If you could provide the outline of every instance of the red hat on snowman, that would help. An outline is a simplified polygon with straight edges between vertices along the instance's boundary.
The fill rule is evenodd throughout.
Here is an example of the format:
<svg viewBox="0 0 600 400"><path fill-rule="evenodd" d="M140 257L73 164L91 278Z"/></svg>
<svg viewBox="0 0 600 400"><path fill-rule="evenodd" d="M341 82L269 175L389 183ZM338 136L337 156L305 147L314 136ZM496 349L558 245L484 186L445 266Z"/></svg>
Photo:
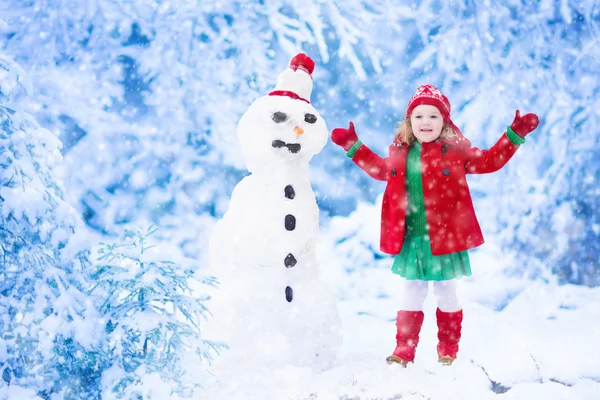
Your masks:
<svg viewBox="0 0 600 400"><path fill-rule="evenodd" d="M304 53L299 53L291 61L289 67L279 75L274 89L268 96L285 96L304 101L310 105L310 97L313 85L312 78L312 74L315 64L313 60Z"/></svg>
<svg viewBox="0 0 600 400"><path fill-rule="evenodd" d="M450 103L447 97L442 94L440 90L430 85L421 85L416 91L409 102L406 113L406 120L409 120L412 112L417 105L428 105L435 106L439 110L443 117L444 122L452 127L457 137L455 141L456 144L464 146L470 146L471 144L469 140L465 138L461 131L453 122L450 117L451 107Z"/></svg>

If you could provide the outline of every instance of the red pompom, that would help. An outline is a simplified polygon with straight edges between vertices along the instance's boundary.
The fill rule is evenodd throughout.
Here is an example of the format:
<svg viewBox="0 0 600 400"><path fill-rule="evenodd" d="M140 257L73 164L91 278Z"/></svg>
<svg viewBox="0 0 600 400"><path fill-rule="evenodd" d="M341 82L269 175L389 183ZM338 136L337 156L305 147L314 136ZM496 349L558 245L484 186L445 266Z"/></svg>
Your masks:
<svg viewBox="0 0 600 400"><path fill-rule="evenodd" d="M310 57L303 53L299 53L290 61L290 66L293 70L297 70L299 68L305 71L311 76L314 69L315 63Z"/></svg>

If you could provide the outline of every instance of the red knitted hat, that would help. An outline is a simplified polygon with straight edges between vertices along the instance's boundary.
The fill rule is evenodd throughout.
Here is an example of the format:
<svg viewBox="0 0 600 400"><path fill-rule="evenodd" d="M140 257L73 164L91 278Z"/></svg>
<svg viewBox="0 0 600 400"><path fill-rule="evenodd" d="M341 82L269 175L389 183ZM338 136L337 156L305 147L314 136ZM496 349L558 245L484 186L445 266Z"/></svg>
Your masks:
<svg viewBox="0 0 600 400"><path fill-rule="evenodd" d="M409 102L406 113L406 119L409 120L412 112L417 105L428 105L435 106L439 110L443 117L445 123L452 126L457 136L456 144L470 146L471 144L469 140L465 138L461 131L453 122L450 117L451 107L449 100L440 90L430 85L421 85L416 91Z"/></svg>
<svg viewBox="0 0 600 400"><path fill-rule="evenodd" d="M440 92L437 88L429 85L421 85L416 91L409 102L406 114L406 119L409 119L412 112L417 105L431 105L437 107L441 113L444 119L444 122L449 123L451 106L447 97Z"/></svg>
<svg viewBox="0 0 600 400"><path fill-rule="evenodd" d="M278 78L276 86L273 91L268 94L271 96L285 96L304 101L310 104L310 96L312 89L312 75L315 65L314 61L304 53L298 53L290 62L289 68L282 72Z"/></svg>

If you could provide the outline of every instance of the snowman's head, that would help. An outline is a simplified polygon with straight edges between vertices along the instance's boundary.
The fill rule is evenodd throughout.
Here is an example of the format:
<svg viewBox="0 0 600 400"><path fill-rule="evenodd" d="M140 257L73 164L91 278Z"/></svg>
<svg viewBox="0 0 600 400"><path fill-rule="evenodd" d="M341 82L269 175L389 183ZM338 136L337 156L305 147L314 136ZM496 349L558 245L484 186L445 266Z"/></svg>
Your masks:
<svg viewBox="0 0 600 400"><path fill-rule="evenodd" d="M302 53L293 58L289 68L280 74L274 91L269 94L256 100L243 115L238 125L237 132L248 170L255 173L261 170L267 171L275 167L284 167L288 165L307 164L314 155L321 151L327 142L328 130L324 120L309 102L312 88L312 79L311 74L314 67L313 61Z"/></svg>

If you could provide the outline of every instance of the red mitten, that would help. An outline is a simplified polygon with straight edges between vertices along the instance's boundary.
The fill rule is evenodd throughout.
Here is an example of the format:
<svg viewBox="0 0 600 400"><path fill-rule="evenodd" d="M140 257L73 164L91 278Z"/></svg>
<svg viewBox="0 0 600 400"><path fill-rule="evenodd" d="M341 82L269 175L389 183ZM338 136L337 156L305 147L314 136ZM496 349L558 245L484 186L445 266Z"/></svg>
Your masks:
<svg viewBox="0 0 600 400"><path fill-rule="evenodd" d="M333 142L345 149L347 152L358 140L353 123L354 122L349 122L349 129L341 128L335 128L332 132L331 138Z"/></svg>
<svg viewBox="0 0 600 400"><path fill-rule="evenodd" d="M513 131L519 136L523 138L528 134L537 128L539 123L539 119L537 115L532 113L525 114L524 116L521 116L519 110L517 110L513 121L510 126Z"/></svg>

